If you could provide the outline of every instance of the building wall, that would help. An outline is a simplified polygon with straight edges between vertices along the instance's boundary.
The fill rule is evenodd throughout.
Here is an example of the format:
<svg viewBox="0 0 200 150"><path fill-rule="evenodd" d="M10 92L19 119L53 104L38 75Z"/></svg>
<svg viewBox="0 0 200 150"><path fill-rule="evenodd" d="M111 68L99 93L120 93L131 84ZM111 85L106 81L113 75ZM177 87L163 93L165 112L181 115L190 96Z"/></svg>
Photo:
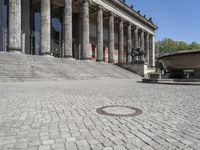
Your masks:
<svg viewBox="0 0 200 150"><path fill-rule="evenodd" d="M103 36L104 56L105 62L108 62L108 51L109 43L108 36L109 32L108 28L109 24L109 18L111 14L114 16L114 25L115 31L114 38L115 36L114 49L115 49L114 56L115 63L119 62L118 61L118 55L119 43L121 44L120 48L123 54L123 55L119 55L121 59L123 56L123 62L126 62L127 56L128 46L130 47L129 52L134 46L135 42L140 44L142 39L143 44L137 46L140 46L145 43L138 33L138 42L135 40L134 42L134 32L132 32L132 46L128 45L128 27L126 26L131 25L131 30L137 28L141 31L150 34L154 37L154 31L156 27L153 23L136 12L125 6L117 0L91 0L89 6L90 11L89 15L90 21L90 33L89 31L90 37L90 48L88 51L84 50L84 52L89 52L90 57L94 60L96 60L97 30L97 26L96 24L97 20L97 16L99 5L104 8L103 11L104 15L103 16L103 21L104 27L103 32ZM40 43L40 39L39 35L40 35L41 26L36 27L38 28L36 32L33 32L32 37L38 35L36 40L38 44L39 43L35 49L34 53L31 49L31 44L34 45L30 38L31 34L32 27L36 24L40 24L40 18L35 22L30 19L34 18L30 13L30 0L22 0L22 18L20 18L22 21L21 29L22 27L22 52L29 54L39 55ZM81 6L80 1L73 1L73 8L72 6L73 19L75 14L77 18L75 23L73 20L73 27L75 26L75 29L73 28L73 57L77 59L81 59L83 49L82 46L83 45L82 40L82 10ZM53 0L51 6L51 11L55 9L55 7L60 7L59 11L60 10L64 9L64 1ZM124 25L124 37L120 39L124 40L123 44L119 42L119 20L122 20ZM63 53L64 49L63 43L64 39L64 30L61 36L62 36L60 52ZM34 1L34 4L40 8L40 1ZM3 38L2 33L2 28L0 28L0 38ZM0 48L1 50L3 40L0 40ZM153 62L154 58L150 59L152 66L154 66ZM1 4L0 10L1 9L3 0L0 0ZM63 16L64 11L62 13L58 13L59 18L59 14ZM150 58L154 56L154 54L150 54ZM47 41L49 41L50 37L49 35ZM0 26L2 26L1 20L0 22ZM85 46L85 50L89 46ZM59 55L60 58L64 55ZM154 42L152 46L154 49ZM101 45L102 41L99 42ZM152 52L155 53L153 49ZM54 42L50 43L53 44ZM84 17L87 18L87 16ZM53 51L53 49L50 50Z"/></svg>

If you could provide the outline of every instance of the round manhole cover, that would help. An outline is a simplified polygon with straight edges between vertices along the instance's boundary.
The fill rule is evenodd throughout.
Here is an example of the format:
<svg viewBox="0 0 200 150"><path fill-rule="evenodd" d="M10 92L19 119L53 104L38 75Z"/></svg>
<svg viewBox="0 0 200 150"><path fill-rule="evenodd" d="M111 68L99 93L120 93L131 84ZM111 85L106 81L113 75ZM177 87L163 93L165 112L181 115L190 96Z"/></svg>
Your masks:
<svg viewBox="0 0 200 150"><path fill-rule="evenodd" d="M142 109L141 111L140 109L128 106L114 105L110 106L107 106L101 107L96 110L97 112L98 113L102 115L112 116L119 117L131 117L139 115L142 113Z"/></svg>

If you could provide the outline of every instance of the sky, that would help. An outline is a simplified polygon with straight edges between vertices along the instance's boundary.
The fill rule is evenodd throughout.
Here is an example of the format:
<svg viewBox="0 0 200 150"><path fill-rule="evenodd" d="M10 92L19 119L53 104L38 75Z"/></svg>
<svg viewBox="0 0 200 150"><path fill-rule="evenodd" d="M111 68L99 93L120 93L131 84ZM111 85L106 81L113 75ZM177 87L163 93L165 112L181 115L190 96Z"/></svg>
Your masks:
<svg viewBox="0 0 200 150"><path fill-rule="evenodd" d="M180 41L184 41L188 43L190 43L194 41L200 43L200 8L199 10L200 4L200 0L126 0L126 4L133 5L135 10L140 10L142 15L146 14L147 18L152 17L154 22L159 28L156 32L156 41L161 40L165 38L170 38L174 40Z"/></svg>

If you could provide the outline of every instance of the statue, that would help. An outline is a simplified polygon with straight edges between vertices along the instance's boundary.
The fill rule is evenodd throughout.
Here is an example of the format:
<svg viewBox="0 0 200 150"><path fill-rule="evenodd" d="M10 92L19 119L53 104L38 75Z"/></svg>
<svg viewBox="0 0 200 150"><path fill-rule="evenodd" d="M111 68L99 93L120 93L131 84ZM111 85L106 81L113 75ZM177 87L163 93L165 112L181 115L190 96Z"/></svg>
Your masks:
<svg viewBox="0 0 200 150"><path fill-rule="evenodd" d="M141 47L137 47L139 48L133 49L132 50L130 54L132 57L132 61L135 62L144 62L144 53L145 53L144 49L141 48Z"/></svg>

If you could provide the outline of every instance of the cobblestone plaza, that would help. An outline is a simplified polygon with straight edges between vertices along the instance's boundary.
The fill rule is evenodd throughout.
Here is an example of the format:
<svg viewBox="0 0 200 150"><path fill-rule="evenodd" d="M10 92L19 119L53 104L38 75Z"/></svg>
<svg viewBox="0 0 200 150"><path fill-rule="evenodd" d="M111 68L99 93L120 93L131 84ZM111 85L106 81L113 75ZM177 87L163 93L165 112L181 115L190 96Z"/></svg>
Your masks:
<svg viewBox="0 0 200 150"><path fill-rule="evenodd" d="M147 84L141 83L142 78L134 73L144 75L155 70L155 32L158 28L149 17L134 9L134 6L128 6L125 0L0 0L0 150L177 150L181 149L188 150L200 150L200 86L190 85L173 85ZM140 60L130 54L138 48L142 52ZM133 73L123 69L121 65L135 65L132 69ZM134 70L143 70L141 74Z"/></svg>
<svg viewBox="0 0 200 150"><path fill-rule="evenodd" d="M64 149L75 150L103 149L108 150L122 150L126 149L133 150L138 149L149 150L153 149L158 150L170 150L174 149L195 150L200 150L200 103L199 86L181 86L147 84L137 83L141 78L136 76L131 79L115 79L72 81L55 81L7 82L1 83L0 90L0 149L20 149L43 150L55 149L58 150ZM96 109L103 106L110 106L113 105L122 105L135 107L140 109L144 112L141 115L133 117L114 117L101 115L96 112ZM123 110L118 109L118 113L122 112Z"/></svg>

